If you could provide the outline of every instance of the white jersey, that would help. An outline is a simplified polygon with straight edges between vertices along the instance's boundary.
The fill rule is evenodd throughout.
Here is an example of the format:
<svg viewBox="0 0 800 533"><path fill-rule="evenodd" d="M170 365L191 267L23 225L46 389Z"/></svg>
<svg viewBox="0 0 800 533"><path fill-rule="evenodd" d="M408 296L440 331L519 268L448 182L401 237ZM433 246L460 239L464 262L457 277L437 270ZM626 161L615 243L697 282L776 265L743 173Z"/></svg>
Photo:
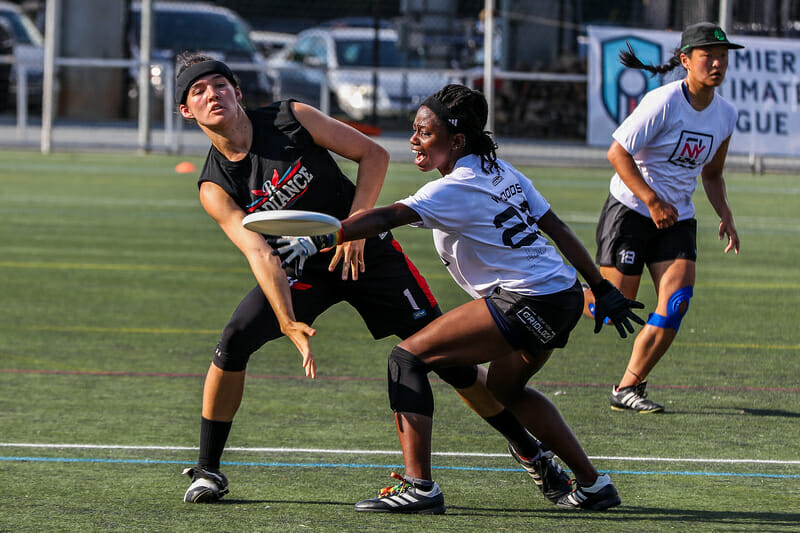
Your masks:
<svg viewBox="0 0 800 533"><path fill-rule="evenodd" d="M399 202L413 209L421 218L421 222L411 225L432 229L435 247L447 269L458 285L474 298L485 297L497 287L523 295L546 295L569 289L577 280L575 270L566 264L558 252L538 230L537 220L550 209L550 205L533 186L530 180L504 161L498 159L499 171L486 173L482 170L480 156L468 155L458 160L454 169L450 174L426 184L414 194Z"/></svg>
<svg viewBox="0 0 800 533"><path fill-rule="evenodd" d="M732 134L737 117L736 109L716 93L711 104L701 111L694 110L683 94L681 79L653 90L645 95L639 104L615 131L613 137L634 159L645 181L663 201L670 203L678 210L678 220L693 218L695 211L692 196L697 184L698 170L712 160L722 142ZM610 191L615 198L628 207L649 218L650 214L646 204L633 194L616 173L611 180Z"/></svg>

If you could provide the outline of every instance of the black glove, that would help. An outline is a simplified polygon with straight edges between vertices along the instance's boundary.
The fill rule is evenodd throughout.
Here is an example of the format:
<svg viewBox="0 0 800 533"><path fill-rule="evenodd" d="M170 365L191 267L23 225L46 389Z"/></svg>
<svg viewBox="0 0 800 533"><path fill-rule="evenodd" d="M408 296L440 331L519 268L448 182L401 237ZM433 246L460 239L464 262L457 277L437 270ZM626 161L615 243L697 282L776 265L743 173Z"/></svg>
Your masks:
<svg viewBox="0 0 800 533"><path fill-rule="evenodd" d="M305 262L308 257L312 256L325 249L338 245L338 234L324 234L324 235L308 237L284 237L268 239L267 241L270 246L274 248L272 255L278 255L282 260L281 268L285 268L296 260L295 270L298 276L302 274L303 267Z"/></svg>
<svg viewBox="0 0 800 533"><path fill-rule="evenodd" d="M598 333L601 329L605 318L608 317L613 323L622 338L626 338L625 328L631 333L635 331L630 321L631 320L641 325L645 324L644 320L631 311L631 308L642 309L646 307L641 302L627 299L610 281L605 280L591 288L595 298L595 326L594 333Z"/></svg>

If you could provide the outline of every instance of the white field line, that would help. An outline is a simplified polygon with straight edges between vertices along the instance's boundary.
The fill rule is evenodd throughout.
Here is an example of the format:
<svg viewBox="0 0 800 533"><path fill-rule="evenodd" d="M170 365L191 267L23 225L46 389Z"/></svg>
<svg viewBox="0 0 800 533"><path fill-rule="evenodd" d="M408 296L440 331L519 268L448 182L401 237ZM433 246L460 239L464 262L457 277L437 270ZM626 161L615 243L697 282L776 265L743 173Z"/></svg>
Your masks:
<svg viewBox="0 0 800 533"><path fill-rule="evenodd" d="M800 460L737 459L705 458L634 457L618 456L589 456L594 460L607 460L637 462L709 463L724 464L764 464L787 465L800 465ZM0 448L72 449L121 450L152 451L197 451L197 447L169 446L102 445L98 444L48 444L26 443L0 443ZM279 447L228 447L225 451L234 452L256 453L319 454L360 455L402 455L399 450L364 450L342 449L293 448ZM450 452L433 452L431 455L445 457L469 457L502 458L508 457L508 453Z"/></svg>

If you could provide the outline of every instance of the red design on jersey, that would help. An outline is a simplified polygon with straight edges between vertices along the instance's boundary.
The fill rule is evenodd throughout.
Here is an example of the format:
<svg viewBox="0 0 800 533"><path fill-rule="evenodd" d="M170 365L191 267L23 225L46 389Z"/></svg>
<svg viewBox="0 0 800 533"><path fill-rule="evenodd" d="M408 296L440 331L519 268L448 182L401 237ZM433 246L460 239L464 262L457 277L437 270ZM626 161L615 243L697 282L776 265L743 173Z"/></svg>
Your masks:
<svg viewBox="0 0 800 533"><path fill-rule="evenodd" d="M264 181L261 189L253 189L250 193L257 198L248 205L246 211L251 213L261 208L268 210L278 210L288 208L306 193L313 176L302 164L302 160L298 160L281 178L274 168L272 178Z"/></svg>
<svg viewBox="0 0 800 533"><path fill-rule="evenodd" d="M289 285L291 289L296 290L307 290L311 288L312 286L313 285L301 282L300 282L295 279L291 278L289 278Z"/></svg>
<svg viewBox="0 0 800 533"><path fill-rule="evenodd" d="M438 303L427 283L425 279L418 270L417 268L404 253L399 243L393 239L392 241L392 245L396 250L402 254L410 271L425 295L431 307L435 307Z"/></svg>

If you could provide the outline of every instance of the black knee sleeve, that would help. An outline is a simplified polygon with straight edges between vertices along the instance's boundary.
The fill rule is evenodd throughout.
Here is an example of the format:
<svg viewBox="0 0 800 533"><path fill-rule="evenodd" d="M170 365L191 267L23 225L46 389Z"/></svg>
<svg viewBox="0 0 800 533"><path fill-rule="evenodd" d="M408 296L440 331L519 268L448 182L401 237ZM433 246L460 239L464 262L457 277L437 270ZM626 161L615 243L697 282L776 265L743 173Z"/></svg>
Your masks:
<svg viewBox="0 0 800 533"><path fill-rule="evenodd" d="M446 383L457 389L464 389L470 387L476 383L478 376L478 370L475 364L470 366L462 366L446 368L434 369L434 372Z"/></svg>
<svg viewBox="0 0 800 533"><path fill-rule="evenodd" d="M410 412L432 417L434 410L434 404L432 392L427 375L430 369L427 365L413 354L399 347L394 347L388 359L388 381L390 405L394 412Z"/></svg>
<svg viewBox="0 0 800 533"><path fill-rule="evenodd" d="M249 355L243 357L239 356L240 357L233 356L225 352L217 344L213 359L213 364L224 371L237 372L245 370L249 359Z"/></svg>

